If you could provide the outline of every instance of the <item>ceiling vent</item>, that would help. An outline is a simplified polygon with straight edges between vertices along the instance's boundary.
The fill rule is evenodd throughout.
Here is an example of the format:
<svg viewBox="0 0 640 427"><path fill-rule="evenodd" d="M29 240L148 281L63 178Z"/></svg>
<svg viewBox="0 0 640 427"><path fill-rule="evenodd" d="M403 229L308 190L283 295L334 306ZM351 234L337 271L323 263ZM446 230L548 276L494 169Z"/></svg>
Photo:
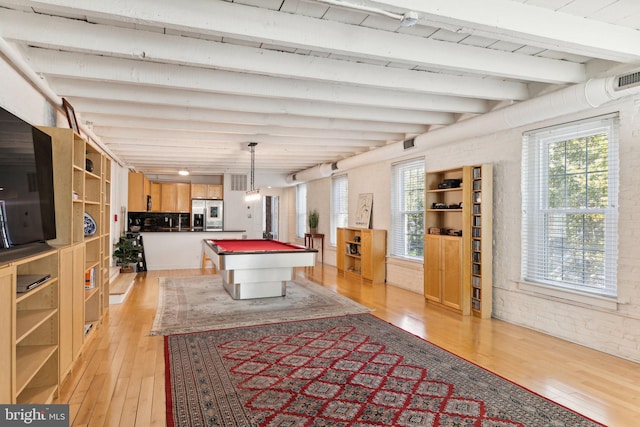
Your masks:
<svg viewBox="0 0 640 427"><path fill-rule="evenodd" d="M618 91L623 90L640 85L640 71L631 73L617 76L616 75L616 79L615 90Z"/></svg>
<svg viewBox="0 0 640 427"><path fill-rule="evenodd" d="M236 174L232 174L230 178L231 178L231 191L239 191L246 192L248 188L247 187L247 175Z"/></svg>

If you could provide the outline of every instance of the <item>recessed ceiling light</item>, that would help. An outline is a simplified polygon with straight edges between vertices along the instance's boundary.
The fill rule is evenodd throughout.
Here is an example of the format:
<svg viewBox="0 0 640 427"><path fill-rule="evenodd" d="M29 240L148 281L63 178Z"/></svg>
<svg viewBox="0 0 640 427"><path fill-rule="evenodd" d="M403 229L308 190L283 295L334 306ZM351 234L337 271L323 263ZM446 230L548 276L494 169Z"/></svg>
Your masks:
<svg viewBox="0 0 640 427"><path fill-rule="evenodd" d="M177 173L179 173L179 175L183 176L187 176L189 175L189 171L185 170L181 170Z"/></svg>

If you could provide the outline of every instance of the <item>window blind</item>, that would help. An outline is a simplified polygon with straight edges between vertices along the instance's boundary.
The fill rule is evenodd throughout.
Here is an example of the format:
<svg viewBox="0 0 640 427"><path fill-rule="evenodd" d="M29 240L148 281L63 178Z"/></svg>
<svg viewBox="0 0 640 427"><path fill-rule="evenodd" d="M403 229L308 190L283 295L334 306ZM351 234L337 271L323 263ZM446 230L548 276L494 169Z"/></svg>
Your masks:
<svg viewBox="0 0 640 427"><path fill-rule="evenodd" d="M307 220L307 188L306 183L296 185L296 236L303 239L306 232Z"/></svg>
<svg viewBox="0 0 640 427"><path fill-rule="evenodd" d="M332 178L331 216L330 243L335 246L337 242L336 229L339 227L348 227L348 177L345 173L344 175L339 175Z"/></svg>
<svg viewBox="0 0 640 427"><path fill-rule="evenodd" d="M412 259L423 259L424 246L424 191L425 187L424 164L424 158L423 157L393 164L391 174L392 181L391 190L391 228L390 249L391 255Z"/></svg>
<svg viewBox="0 0 640 427"><path fill-rule="evenodd" d="M522 278L527 281L606 296L617 296L617 268L618 178L619 163L618 154L617 115L609 115L528 132L523 135L522 180Z"/></svg>

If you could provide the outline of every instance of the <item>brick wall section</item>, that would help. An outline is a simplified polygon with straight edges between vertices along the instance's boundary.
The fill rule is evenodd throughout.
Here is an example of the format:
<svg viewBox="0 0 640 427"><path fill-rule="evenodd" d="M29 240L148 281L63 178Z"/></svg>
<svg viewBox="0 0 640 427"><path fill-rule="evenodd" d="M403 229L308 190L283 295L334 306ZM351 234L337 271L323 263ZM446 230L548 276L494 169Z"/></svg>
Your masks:
<svg viewBox="0 0 640 427"><path fill-rule="evenodd" d="M640 98L619 101L611 106L547 122L441 147L436 147L414 155L425 155L427 170L447 169L469 164L494 163L494 204L493 208L494 250L493 254L494 286L493 316L497 318L640 363ZM620 168L618 290L620 303L617 310L607 310L554 299L519 289L521 237L521 154L522 132L542 127L610 113L620 111ZM387 260L387 283L422 294L422 265ZM352 182L366 183L371 181L372 168L368 167L349 171L350 191ZM374 192L374 205L389 204L387 189L371 188L370 192ZM389 229L389 224L381 222L382 216L376 216L375 227ZM378 165L378 170L389 169L392 161ZM365 192L367 188L359 186L358 191Z"/></svg>

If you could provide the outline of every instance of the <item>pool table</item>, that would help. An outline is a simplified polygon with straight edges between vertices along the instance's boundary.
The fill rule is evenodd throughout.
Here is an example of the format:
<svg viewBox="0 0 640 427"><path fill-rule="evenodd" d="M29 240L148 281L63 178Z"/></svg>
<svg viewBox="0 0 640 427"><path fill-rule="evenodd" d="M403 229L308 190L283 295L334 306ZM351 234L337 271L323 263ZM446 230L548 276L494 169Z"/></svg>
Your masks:
<svg viewBox="0 0 640 427"><path fill-rule="evenodd" d="M204 239L203 244L203 256L209 257L222 276L224 287L233 299L267 298L286 295L286 282L293 279L293 267L314 266L318 250L288 243L264 239Z"/></svg>

